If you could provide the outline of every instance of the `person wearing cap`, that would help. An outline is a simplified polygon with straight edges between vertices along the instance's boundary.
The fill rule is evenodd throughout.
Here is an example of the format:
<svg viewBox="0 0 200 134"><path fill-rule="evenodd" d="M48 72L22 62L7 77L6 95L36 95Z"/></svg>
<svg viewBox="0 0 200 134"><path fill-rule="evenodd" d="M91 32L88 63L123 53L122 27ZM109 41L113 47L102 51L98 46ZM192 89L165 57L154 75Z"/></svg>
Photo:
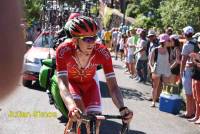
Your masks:
<svg viewBox="0 0 200 134"><path fill-rule="evenodd" d="M137 49L134 54L135 56L137 53L137 60L136 65L137 75L138 75L136 79L138 81L136 82L141 82L146 83L147 77L147 64L148 58L146 53L147 45L146 34L144 29L140 28L138 28L136 32L140 37L139 38L137 44Z"/></svg>
<svg viewBox="0 0 200 134"><path fill-rule="evenodd" d="M183 88L185 92L186 96L186 112L180 115L180 117L187 118L193 118L193 117L195 113L195 103L192 94L192 77L191 79L192 71L192 62L190 57L189 59L189 54L191 54L194 50L194 45L195 41L192 37L194 33L194 29L190 26L185 26L187 27L183 28L183 33L187 41L184 43L181 54L182 55L180 71L180 76L182 79Z"/></svg>
<svg viewBox="0 0 200 134"><path fill-rule="evenodd" d="M147 37L148 41L147 46L147 51L148 59L150 59L150 56L153 49L159 46L159 41L156 35L156 32L153 30L149 30L148 33ZM152 82L151 81L152 79L151 76L152 78L151 70L148 62L148 81ZM151 97L147 99L150 101L152 101L152 97Z"/></svg>
<svg viewBox="0 0 200 134"><path fill-rule="evenodd" d="M172 49L171 53L170 58L171 56L170 60L171 66L170 65L172 75L171 76L171 83L176 84L176 83L179 79L180 69L181 53L181 48L179 40L179 36L175 34L174 34L170 36L171 46L171 51Z"/></svg>
<svg viewBox="0 0 200 134"><path fill-rule="evenodd" d="M195 116L194 118L189 120L189 121L193 121L196 124L200 124L200 89L199 91L200 87L200 80L198 79L194 79L193 77L192 81L192 85L193 97L195 101L196 107L196 111ZM197 53L192 53L189 55L192 60L193 65L195 65L198 70L200 70L200 54L199 52ZM200 45L200 35L197 39L198 44L198 48ZM199 71L196 72L197 74L198 75L199 75Z"/></svg>
<svg viewBox="0 0 200 134"><path fill-rule="evenodd" d="M149 30L148 33L147 37L148 39L148 43L147 48L148 48L147 52L148 50L148 57L150 53L151 53L153 49L154 48L159 46L159 42L156 36L156 32L153 30Z"/></svg>
<svg viewBox="0 0 200 134"><path fill-rule="evenodd" d="M160 45L152 50L152 52L150 56L150 61L149 65L152 73L152 83L153 87L152 94L152 102L151 107L155 107L156 105L156 101L159 97L161 92L161 90L160 86L161 82L165 83L169 83L169 79L171 74L170 68L169 57L169 53L167 49L168 45L169 47L170 39L168 34L161 34L159 37L160 40L159 41ZM162 78L162 81L161 80Z"/></svg>

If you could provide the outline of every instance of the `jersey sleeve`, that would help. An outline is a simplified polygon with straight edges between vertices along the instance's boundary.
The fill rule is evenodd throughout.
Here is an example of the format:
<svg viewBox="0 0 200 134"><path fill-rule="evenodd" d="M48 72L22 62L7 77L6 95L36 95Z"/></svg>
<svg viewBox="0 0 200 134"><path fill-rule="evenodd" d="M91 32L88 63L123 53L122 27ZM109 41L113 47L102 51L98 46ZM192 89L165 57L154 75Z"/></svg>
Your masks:
<svg viewBox="0 0 200 134"><path fill-rule="evenodd" d="M115 74L113 68L112 61L110 53L106 47L102 47L98 50L99 52L99 56L101 63L103 67L103 68L106 78L110 78L115 77Z"/></svg>
<svg viewBox="0 0 200 134"><path fill-rule="evenodd" d="M57 48L56 53L56 69L58 78L60 76L67 76L67 63L69 55L71 48L69 46L65 45L61 45Z"/></svg>

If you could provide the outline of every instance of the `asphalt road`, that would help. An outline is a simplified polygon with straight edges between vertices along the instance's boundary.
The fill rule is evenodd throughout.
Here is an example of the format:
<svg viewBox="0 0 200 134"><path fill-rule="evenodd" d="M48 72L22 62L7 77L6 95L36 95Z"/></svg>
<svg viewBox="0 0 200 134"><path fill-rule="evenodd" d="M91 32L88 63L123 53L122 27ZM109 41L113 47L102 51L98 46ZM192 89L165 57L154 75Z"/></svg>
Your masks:
<svg viewBox="0 0 200 134"><path fill-rule="evenodd" d="M53 105L49 105L48 101L48 97L46 93L40 90L36 83L32 89L24 87L19 83L19 85L17 85L17 89L9 98L2 102L0 102L0 134L63 134L64 126L66 121L59 112ZM123 65L121 61L117 61L113 60L113 64L115 69L117 79L119 86L122 91L124 98L125 104L129 107L134 111L134 118L130 125L130 130L129 134L200 134L200 127L191 123L186 120L171 114L159 111L157 103L157 108L150 108L150 102L145 99L150 96L151 88L149 85L140 84L129 78L124 72ZM118 111L113 104L111 99L109 96L105 82L105 78L101 69L98 73L100 80L103 108L103 114L119 114ZM121 126L121 122L116 120L109 121L103 121L101 129L101 134L117 134Z"/></svg>

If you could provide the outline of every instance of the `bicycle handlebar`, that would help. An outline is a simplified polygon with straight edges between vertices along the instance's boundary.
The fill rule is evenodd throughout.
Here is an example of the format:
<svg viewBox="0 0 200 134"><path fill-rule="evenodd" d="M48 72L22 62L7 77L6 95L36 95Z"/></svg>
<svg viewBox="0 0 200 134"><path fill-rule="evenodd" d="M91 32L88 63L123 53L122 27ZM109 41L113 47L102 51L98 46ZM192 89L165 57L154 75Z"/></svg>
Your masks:
<svg viewBox="0 0 200 134"><path fill-rule="evenodd" d="M90 115L82 114L81 116L82 120L87 121L85 122L92 121L96 122L96 120L100 120L115 119L123 119L123 116L119 115L98 115L90 114L92 115L88 114ZM124 134L128 133L129 129L129 124L122 122L123 124L122 123L121 133L119 134Z"/></svg>

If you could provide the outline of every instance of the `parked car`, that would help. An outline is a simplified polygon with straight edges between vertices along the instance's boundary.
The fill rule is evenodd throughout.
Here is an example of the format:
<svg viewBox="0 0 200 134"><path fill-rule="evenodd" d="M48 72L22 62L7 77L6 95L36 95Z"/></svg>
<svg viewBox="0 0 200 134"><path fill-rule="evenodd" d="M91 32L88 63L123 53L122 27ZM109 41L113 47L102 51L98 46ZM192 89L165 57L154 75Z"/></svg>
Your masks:
<svg viewBox="0 0 200 134"><path fill-rule="evenodd" d="M23 85L27 87L29 87L31 86L33 81L37 81L39 77L39 74L41 66L42 66L41 61L44 59L51 58L55 57L55 50L53 49L54 43L53 44L54 36L51 32L51 34L47 31L43 31L36 39L32 44L31 48L25 53L24 57L23 74ZM30 40L29 43L30 45Z"/></svg>

